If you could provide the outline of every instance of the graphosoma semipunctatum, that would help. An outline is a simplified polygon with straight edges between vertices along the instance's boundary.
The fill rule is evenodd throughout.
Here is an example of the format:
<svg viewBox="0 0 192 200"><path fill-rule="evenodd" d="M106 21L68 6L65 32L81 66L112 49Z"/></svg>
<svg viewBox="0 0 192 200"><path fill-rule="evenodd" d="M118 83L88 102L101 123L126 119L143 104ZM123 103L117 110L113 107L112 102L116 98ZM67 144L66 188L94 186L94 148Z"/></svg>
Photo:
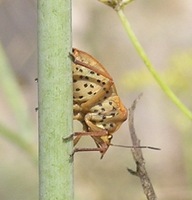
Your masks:
<svg viewBox="0 0 192 200"><path fill-rule="evenodd" d="M113 133L118 130L121 125L127 118L127 110L121 101L118 95L112 78L103 66L94 58L90 55L80 50L74 48L72 52L71 56L73 63L73 106L74 118L82 123L84 132L77 132L73 135L76 136L74 140L74 145L76 145L79 140L83 135L87 135L91 136L94 140L97 146L96 148L75 148L74 152L81 151L100 151L102 158L105 153L110 145Z"/></svg>

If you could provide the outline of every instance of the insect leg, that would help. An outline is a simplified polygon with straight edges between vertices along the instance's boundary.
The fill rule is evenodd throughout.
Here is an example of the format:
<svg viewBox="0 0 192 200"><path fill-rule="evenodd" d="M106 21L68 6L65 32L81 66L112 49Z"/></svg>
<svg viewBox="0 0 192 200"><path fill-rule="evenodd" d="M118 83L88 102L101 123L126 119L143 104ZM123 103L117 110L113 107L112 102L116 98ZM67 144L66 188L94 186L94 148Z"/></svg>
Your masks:
<svg viewBox="0 0 192 200"><path fill-rule="evenodd" d="M84 136L92 136L99 137L108 135L108 132L104 130L100 131L90 132L75 132L67 137L64 137L63 140L64 141L70 140L74 138L72 137L75 137L74 141L74 145L76 145L81 137Z"/></svg>

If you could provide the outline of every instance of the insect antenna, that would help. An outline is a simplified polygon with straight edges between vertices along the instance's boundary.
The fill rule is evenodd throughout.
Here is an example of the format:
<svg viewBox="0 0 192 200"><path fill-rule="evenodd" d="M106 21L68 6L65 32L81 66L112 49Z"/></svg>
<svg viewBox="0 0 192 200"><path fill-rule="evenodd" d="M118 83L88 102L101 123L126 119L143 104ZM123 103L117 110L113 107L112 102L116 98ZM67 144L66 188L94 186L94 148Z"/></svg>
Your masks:
<svg viewBox="0 0 192 200"><path fill-rule="evenodd" d="M125 148L146 148L154 150L162 150L160 148L149 146L142 146L144 145L140 146L131 146L127 145L129 146L124 145L112 144L109 145L112 146Z"/></svg>

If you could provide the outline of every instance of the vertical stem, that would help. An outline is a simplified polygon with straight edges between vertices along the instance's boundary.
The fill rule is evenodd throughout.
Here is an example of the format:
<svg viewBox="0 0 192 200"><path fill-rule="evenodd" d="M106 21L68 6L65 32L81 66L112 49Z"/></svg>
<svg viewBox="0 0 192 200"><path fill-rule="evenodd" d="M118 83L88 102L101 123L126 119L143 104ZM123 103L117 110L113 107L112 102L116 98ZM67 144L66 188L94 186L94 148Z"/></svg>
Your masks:
<svg viewBox="0 0 192 200"><path fill-rule="evenodd" d="M63 136L69 136L72 132L72 82L71 63L68 55L71 50L71 0L38 0L38 29L39 67L38 72L39 106L39 162L40 184L40 200L73 200L73 163L70 161L69 156L72 151L72 141L65 143L62 140Z"/></svg>
<svg viewBox="0 0 192 200"><path fill-rule="evenodd" d="M4 93L7 102L12 112L15 117L16 122L18 126L19 137L27 141L30 141L33 136L34 132L34 128L28 110L27 104L23 96L23 94L12 69L13 68L10 64L7 57L5 52L4 51L2 44L0 42L0 81L1 93Z"/></svg>
<svg viewBox="0 0 192 200"><path fill-rule="evenodd" d="M117 13L127 34L132 42L134 46L141 58L152 75L161 88L164 92L172 101L188 118L192 120L192 112L182 103L168 86L162 79L155 69L151 62L150 61L144 50L137 39L124 13L122 9L119 9Z"/></svg>

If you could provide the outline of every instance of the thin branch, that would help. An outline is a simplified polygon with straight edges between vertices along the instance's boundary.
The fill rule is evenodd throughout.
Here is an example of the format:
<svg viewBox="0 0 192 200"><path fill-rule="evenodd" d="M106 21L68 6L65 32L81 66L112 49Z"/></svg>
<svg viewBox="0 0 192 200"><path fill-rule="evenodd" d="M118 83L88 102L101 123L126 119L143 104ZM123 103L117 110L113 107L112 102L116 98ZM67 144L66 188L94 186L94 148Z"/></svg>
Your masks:
<svg viewBox="0 0 192 200"><path fill-rule="evenodd" d="M124 14L123 10L120 10L117 12L119 17L126 32L134 46L136 50L148 69L151 74L163 91L178 108L190 119L192 120L192 113L178 98L166 83L162 78L153 65L142 47L134 33L128 21L128 20Z"/></svg>
<svg viewBox="0 0 192 200"><path fill-rule="evenodd" d="M132 153L134 160L136 164L136 171L129 169L128 170L131 174L139 177L143 188L143 190L148 200L157 200L157 196L156 195L152 184L148 175L147 171L145 167L145 161L143 157L142 150L141 148L132 148ZM130 109L129 110L129 119L128 124L129 122L129 128L132 142L133 146L140 146L140 141L137 137L134 126L134 112L137 103L140 98L140 95L133 103Z"/></svg>
<svg viewBox="0 0 192 200"><path fill-rule="evenodd" d="M180 100L174 93L156 70L149 58L145 52L145 51L138 40L128 20L123 11L123 9L126 5L132 1L133 0L98 0L101 2L113 8L117 13L119 17L123 27L124 28L129 39L130 39L138 54L143 61L150 73L161 88L163 91L178 108L191 120L192 120L192 113Z"/></svg>

